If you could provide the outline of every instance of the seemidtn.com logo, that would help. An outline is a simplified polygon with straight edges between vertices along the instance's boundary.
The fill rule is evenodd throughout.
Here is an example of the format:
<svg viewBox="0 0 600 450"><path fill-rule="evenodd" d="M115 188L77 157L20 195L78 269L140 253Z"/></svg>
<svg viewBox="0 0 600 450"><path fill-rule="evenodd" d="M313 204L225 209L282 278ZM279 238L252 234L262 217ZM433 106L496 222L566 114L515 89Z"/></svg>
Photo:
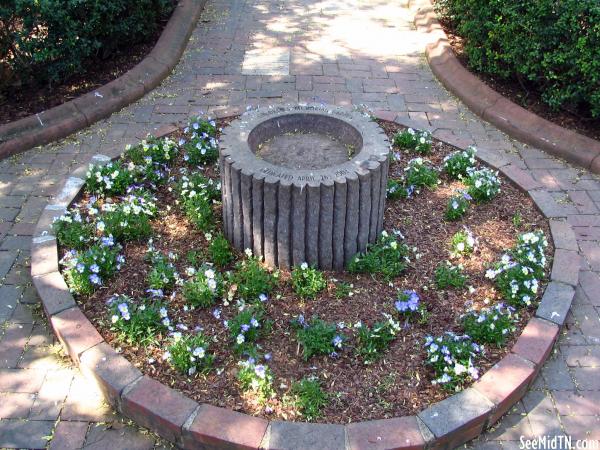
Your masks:
<svg viewBox="0 0 600 450"><path fill-rule="evenodd" d="M585 450L600 450L600 440L584 439L574 439L570 436L566 435L546 435L531 439L527 439L521 436L520 439L519 449L524 450L574 450L578 449Z"/></svg>

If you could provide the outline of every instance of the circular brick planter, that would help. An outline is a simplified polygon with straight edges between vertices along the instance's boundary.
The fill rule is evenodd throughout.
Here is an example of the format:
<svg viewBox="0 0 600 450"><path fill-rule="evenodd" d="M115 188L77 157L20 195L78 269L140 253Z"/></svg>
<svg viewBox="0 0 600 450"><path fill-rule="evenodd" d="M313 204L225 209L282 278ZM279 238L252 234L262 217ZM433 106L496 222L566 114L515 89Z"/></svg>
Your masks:
<svg viewBox="0 0 600 450"><path fill-rule="evenodd" d="M383 130L373 121L358 112L314 106L294 106L254 110L241 116L225 129L221 138L220 162L223 191L223 212L225 233L234 246L241 250L249 248L271 266L288 267L306 262L322 269L342 269L351 257L366 248L367 243L375 241L382 229L387 181L389 143Z"/></svg>
<svg viewBox="0 0 600 450"><path fill-rule="evenodd" d="M0 126L0 159L20 153L39 145L43 145L67 136L81 129L85 128L136 101L158 86L171 72L178 62L196 25L206 0L179 0L178 4L152 51L139 63L120 77L89 93L50 109Z"/></svg>
<svg viewBox="0 0 600 450"><path fill-rule="evenodd" d="M524 329L510 353L488 371L468 389L430 406L416 415L340 425L297 423L267 420L193 401L180 393L146 376L108 345L78 307L59 271L57 242L51 227L53 218L62 214L79 195L87 167L79 167L68 179L53 203L45 208L37 225L32 244L31 269L34 284L41 298L43 307L58 338L72 359L89 379L98 384L108 402L119 412L170 441L184 448L303 450L415 449L436 448L452 449L476 437L495 423L524 395L550 353L568 313L578 280L579 260L574 232L566 221L550 218L551 233L556 248L550 280L535 315ZM498 169L523 190L529 193L541 210L545 210L545 192L523 173L494 154L480 152L479 159ZM107 156L97 155L93 162L101 164L110 160Z"/></svg>
<svg viewBox="0 0 600 450"><path fill-rule="evenodd" d="M414 7L419 9L414 20L418 30L429 35L431 43L426 46L425 53L432 71L443 85L469 107L470 110L514 138L546 151L551 154L600 174L600 142L555 124L532 113L509 100L488 86L465 68L457 59L445 33L438 21L431 0L416 0Z"/></svg>

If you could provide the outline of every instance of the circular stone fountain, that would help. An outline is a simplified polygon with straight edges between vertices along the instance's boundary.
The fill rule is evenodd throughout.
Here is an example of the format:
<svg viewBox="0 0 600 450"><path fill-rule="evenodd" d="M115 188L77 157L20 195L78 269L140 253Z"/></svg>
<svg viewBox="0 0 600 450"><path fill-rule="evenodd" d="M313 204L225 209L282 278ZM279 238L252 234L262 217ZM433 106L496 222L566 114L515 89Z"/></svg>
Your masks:
<svg viewBox="0 0 600 450"><path fill-rule="evenodd" d="M274 107L250 111L231 123L224 131L220 143L220 159L223 202L223 217L225 234L235 247L241 250L249 248L269 265L285 268L305 262L323 269L342 269L351 257L366 248L367 243L375 241L382 229L387 181L389 143L383 130L372 120L359 112L313 105Z"/></svg>

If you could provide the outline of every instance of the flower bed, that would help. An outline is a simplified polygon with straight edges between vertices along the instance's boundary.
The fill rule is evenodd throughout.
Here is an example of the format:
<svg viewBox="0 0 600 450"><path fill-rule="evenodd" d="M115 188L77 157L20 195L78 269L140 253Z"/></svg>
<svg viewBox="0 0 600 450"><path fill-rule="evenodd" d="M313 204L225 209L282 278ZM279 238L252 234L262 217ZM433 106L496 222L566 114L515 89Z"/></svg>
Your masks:
<svg viewBox="0 0 600 450"><path fill-rule="evenodd" d="M547 224L527 196L486 168L477 168L471 151L447 157L456 149L419 135L416 147L400 135L390 170L391 189L385 221L386 232L375 246L352 260L346 273L322 273L303 264L290 272L268 270L252 255L233 252L221 235L216 158L218 124L193 119L189 128L167 140L153 140L128 150L124 159L89 171L86 193L68 218L57 221L55 228L64 253L64 273L82 308L108 342L145 373L199 401L267 417L337 423L410 414L461 389L503 357L531 315L530 307L541 295L545 270L544 255L551 253L538 229L548 235ZM392 123L381 122L391 138L401 129Z"/></svg>

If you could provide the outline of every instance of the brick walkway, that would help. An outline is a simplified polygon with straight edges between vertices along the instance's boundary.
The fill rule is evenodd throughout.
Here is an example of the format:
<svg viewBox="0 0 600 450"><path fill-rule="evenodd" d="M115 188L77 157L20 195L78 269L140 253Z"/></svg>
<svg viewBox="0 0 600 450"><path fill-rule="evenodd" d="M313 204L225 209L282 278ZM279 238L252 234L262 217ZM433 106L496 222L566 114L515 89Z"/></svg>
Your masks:
<svg viewBox="0 0 600 450"><path fill-rule="evenodd" d="M566 219L575 227L582 261L580 283L567 325L553 355L530 392L514 411L494 430L473 444L482 448L517 448L520 436L569 434L576 438L600 439L600 244L600 179L547 156L542 152L509 139L493 127L479 120L435 81L422 55L425 42L411 25L413 14L400 1L372 0L358 3L347 0L299 0L259 1L208 0L204 15L176 72L160 87L137 103L106 120L54 146L48 146L0 162L0 447L39 448L49 444L51 448L155 448L164 444L115 417L73 367L62 358L38 306L38 300L31 283L28 264L30 239L37 217L66 174L76 166L86 163L94 153L117 154L128 143L166 123L184 122L191 113L242 110L249 104L315 101L342 105L363 104L376 109L390 110L418 125L438 127L437 135L498 152L526 170L546 188L539 197L547 214Z"/></svg>

